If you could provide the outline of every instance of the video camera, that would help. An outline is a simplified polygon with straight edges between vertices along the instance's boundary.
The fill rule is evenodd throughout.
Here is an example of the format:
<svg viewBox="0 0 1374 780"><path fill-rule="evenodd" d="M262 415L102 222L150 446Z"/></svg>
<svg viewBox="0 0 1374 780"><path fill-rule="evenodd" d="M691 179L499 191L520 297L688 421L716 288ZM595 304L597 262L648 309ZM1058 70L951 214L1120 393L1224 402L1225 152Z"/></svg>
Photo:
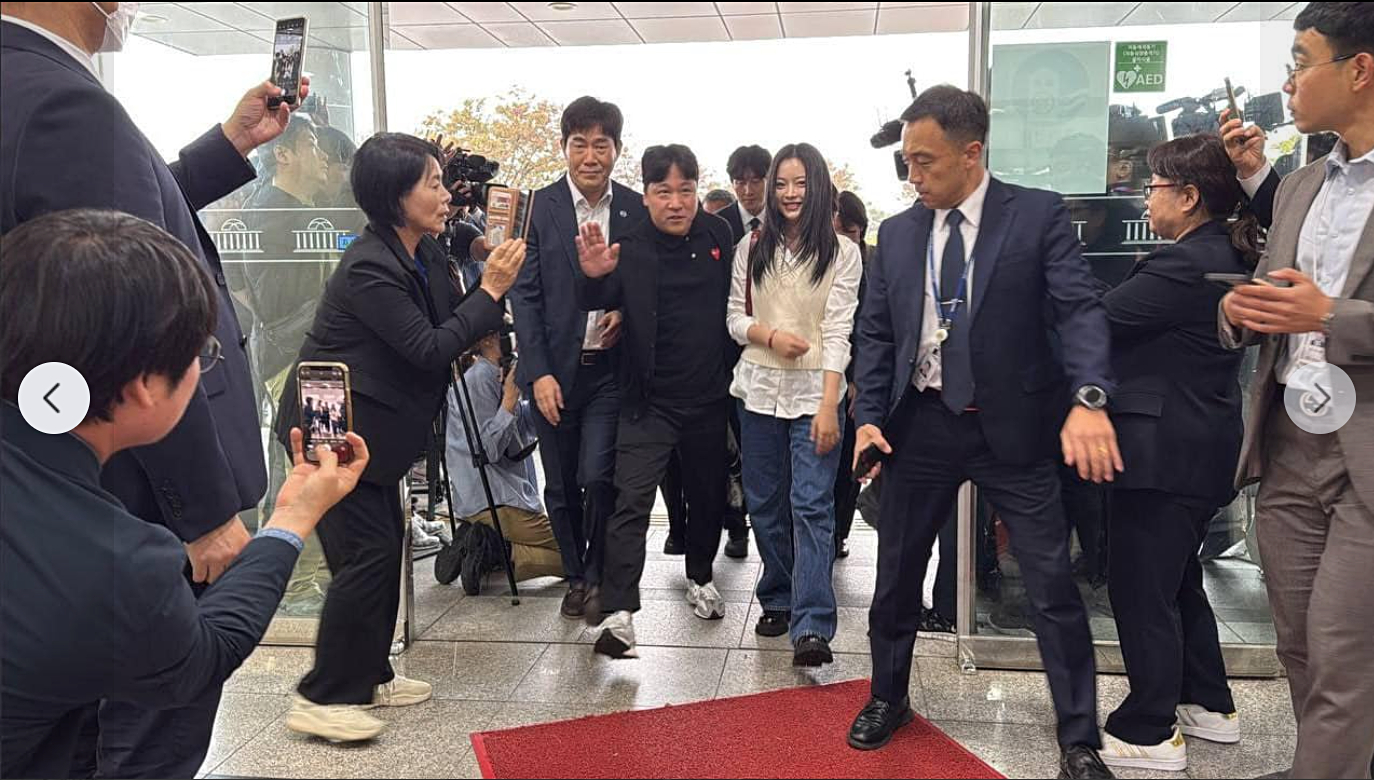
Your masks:
<svg viewBox="0 0 1374 780"><path fill-rule="evenodd" d="M454 205L460 207L485 206L487 190L500 169L500 163L464 149L458 149L444 167L443 176L444 187L454 195Z"/></svg>
<svg viewBox="0 0 1374 780"><path fill-rule="evenodd" d="M873 135L870 139L871 146L876 149L882 149L900 142L903 124L900 120L891 120L882 124L878 132ZM906 182L909 177L909 168L906 163L902 150L898 149L893 152L896 172L899 180ZM908 88L913 100L917 97L916 83L912 72L909 68L905 73Z"/></svg>

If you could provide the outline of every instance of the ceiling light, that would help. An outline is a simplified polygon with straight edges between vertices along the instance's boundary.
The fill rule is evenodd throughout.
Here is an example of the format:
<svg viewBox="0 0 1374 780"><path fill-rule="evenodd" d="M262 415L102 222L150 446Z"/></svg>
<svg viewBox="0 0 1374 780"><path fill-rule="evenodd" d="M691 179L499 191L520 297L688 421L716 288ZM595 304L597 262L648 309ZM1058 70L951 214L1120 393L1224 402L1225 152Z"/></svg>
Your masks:
<svg viewBox="0 0 1374 780"><path fill-rule="evenodd" d="M546 5L552 10L563 12L575 10L579 5L575 2L568 2L550 2Z"/></svg>
<svg viewBox="0 0 1374 780"><path fill-rule="evenodd" d="M136 14L136 21L141 23L150 24L165 24L169 19L166 17L141 11Z"/></svg>

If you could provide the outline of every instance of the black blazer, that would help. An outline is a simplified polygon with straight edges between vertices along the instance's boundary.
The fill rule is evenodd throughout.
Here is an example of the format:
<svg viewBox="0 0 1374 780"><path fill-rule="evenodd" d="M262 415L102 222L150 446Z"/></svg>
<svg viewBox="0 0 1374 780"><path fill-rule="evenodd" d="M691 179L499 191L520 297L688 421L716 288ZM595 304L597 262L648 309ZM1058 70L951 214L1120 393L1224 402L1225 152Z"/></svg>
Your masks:
<svg viewBox="0 0 1374 780"><path fill-rule="evenodd" d="M1257 217L1261 226L1266 229L1271 227L1273 220L1273 213L1274 201L1281 178L1277 171L1272 169L1250 202L1250 207Z"/></svg>
<svg viewBox="0 0 1374 780"><path fill-rule="evenodd" d="M974 256L972 328L954 328L953 340L968 339L981 427L994 454L1005 463L1029 463L1055 456L1060 449L1059 434L1072 391L1092 383L1112 392L1107 318L1063 201L1057 194L990 180ZM866 291L859 314L856 424L883 426L913 382L922 334L928 245L935 212L920 204L881 223L878 246L866 268ZM1062 367L1051 348L1049 331L1052 325L1065 349Z"/></svg>
<svg viewBox="0 0 1374 780"><path fill-rule="evenodd" d="M739 204L736 202L714 214L718 217L724 220L728 225L731 231L735 245L738 244L748 232L743 222Z"/></svg>
<svg viewBox="0 0 1374 780"><path fill-rule="evenodd" d="M312 326L301 349L299 361L337 361L349 366L354 414L353 430L366 439L372 460L362 479L377 484L395 484L424 452L433 421L445 400L451 362L478 340L501 327L503 307L479 287L460 303L448 278L446 253L433 238L425 237L416 250L429 276L427 285L393 229L371 226L348 248L327 285ZM296 382L288 381L283 391L276 426L277 439L289 447L289 429L301 424Z"/></svg>
<svg viewBox="0 0 1374 780"><path fill-rule="evenodd" d="M585 333L586 312L578 304L574 291L577 281L585 278L580 268L574 239L578 234L578 223L566 175L536 193L525 262L516 285L510 294L520 355L517 381L527 387L545 375L553 375L567 395L575 379ZM613 182L609 242L618 242L647 217L642 194Z"/></svg>
<svg viewBox="0 0 1374 780"><path fill-rule="evenodd" d="M658 282L659 261L655 244L658 231L649 219L645 219L635 230L621 240L620 260L615 271L600 279L590 279L580 274L576 290L580 305L590 308L620 309L624 312L623 337L618 347L617 376L623 406L635 419L643 413L649 402L654 379L659 297ZM726 319L732 276L734 244L725 221L699 208L691 229L693 234L703 231L709 236L706 242L719 252L719 260L711 263L719 275L719 299L700 304L719 306L719 332L702 335L703 340L719 339L727 370L732 368L741 351L729 334ZM721 398L729 394L727 377ZM702 402L717 400L703 397Z"/></svg>
<svg viewBox="0 0 1374 780"><path fill-rule="evenodd" d="M102 481L136 516L166 525L184 541L194 541L260 500L267 485L257 406L243 337L216 248L195 213L254 178L254 171L216 126L181 152L180 159L169 166L120 105L85 68L49 40L16 24L2 23L0 31L0 234L45 213L74 208L101 208L127 212L161 226L187 246L201 260L216 283L219 301L216 335L224 350L224 360L204 376L181 422L159 443L116 454L105 466Z"/></svg>
<svg viewBox="0 0 1374 780"><path fill-rule="evenodd" d="M1102 297L1111 323L1113 365L1120 386L1109 402L1126 469L1115 482L1117 488L1160 490L1215 506L1228 504L1235 496L1233 482L1243 434L1242 397L1237 377L1243 354L1222 347L1216 336L1216 314L1225 290L1203 280L1204 273L1252 273L1239 252L1232 247L1225 222L1216 221L1200 227L1175 244L1156 250L1137 266L1127 280Z"/></svg>

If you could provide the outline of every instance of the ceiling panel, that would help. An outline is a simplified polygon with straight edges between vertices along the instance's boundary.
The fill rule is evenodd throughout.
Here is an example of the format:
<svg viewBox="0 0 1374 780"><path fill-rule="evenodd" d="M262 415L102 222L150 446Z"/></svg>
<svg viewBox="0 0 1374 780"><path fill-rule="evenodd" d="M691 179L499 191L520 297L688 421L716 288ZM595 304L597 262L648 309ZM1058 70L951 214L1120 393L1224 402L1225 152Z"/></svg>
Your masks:
<svg viewBox="0 0 1374 780"><path fill-rule="evenodd" d="M627 22L618 18L614 20L553 22L544 23L539 26L560 45L600 45L641 43L640 38Z"/></svg>
<svg viewBox="0 0 1374 780"><path fill-rule="evenodd" d="M878 11L878 34L898 34L936 32L950 32L967 30L969 22L969 8L967 4L949 5L930 5L890 8L885 5Z"/></svg>
<svg viewBox="0 0 1374 780"><path fill-rule="evenodd" d="M773 2L717 2L713 4L718 8L720 14L724 16L739 15L777 14L777 4Z"/></svg>
<svg viewBox="0 0 1374 780"><path fill-rule="evenodd" d="M784 14L782 24L788 38L792 38L872 35L875 28L877 13L876 9L812 13Z"/></svg>
<svg viewBox="0 0 1374 780"><path fill-rule="evenodd" d="M210 2L208 3L182 3L176 4L205 16L210 17L231 27L255 32L260 31L273 31L275 19L237 3L229 2ZM140 8L149 8L151 4L146 4Z"/></svg>
<svg viewBox="0 0 1374 780"><path fill-rule="evenodd" d="M273 19L305 15L310 28L321 27L333 28L337 27L366 26L365 4L353 4L338 2L297 3L247 2L238 4Z"/></svg>
<svg viewBox="0 0 1374 780"><path fill-rule="evenodd" d="M231 26L174 3L141 4L132 29L135 34L187 32L212 32L232 29Z"/></svg>
<svg viewBox="0 0 1374 780"><path fill-rule="evenodd" d="M508 3L534 22L554 21L621 19L621 15L610 2L577 2L574 8L563 11L552 9L547 2L516 2Z"/></svg>
<svg viewBox="0 0 1374 780"><path fill-rule="evenodd" d="M1138 3L1129 2L1105 3L1049 2L1040 4L1039 8L1023 26L1027 29L1046 29L1100 27L1114 26L1124 17L1135 9Z"/></svg>
<svg viewBox="0 0 1374 780"><path fill-rule="evenodd" d="M1298 15L1309 3L1299 2L1289 5L1283 9L1276 9L1270 18L1274 20L1279 20L1290 21L1295 20ZM1280 5L1278 4L1266 3L1263 5Z"/></svg>
<svg viewBox="0 0 1374 780"><path fill-rule="evenodd" d="M680 17L718 17L714 2L622 2L613 4L622 15L629 19L665 18Z"/></svg>
<svg viewBox="0 0 1374 780"><path fill-rule="evenodd" d="M262 54L270 51L270 43L249 33L231 30L218 32L166 33L144 34L140 36L188 53L201 56L242 54Z"/></svg>
<svg viewBox="0 0 1374 780"><path fill-rule="evenodd" d="M878 2L781 2L777 4L781 13L785 15L791 13L807 13L852 10L877 10Z"/></svg>
<svg viewBox="0 0 1374 780"><path fill-rule="evenodd" d="M499 23L482 25L485 29L509 47L535 47L556 46L557 44L536 25L526 22L519 23Z"/></svg>
<svg viewBox="0 0 1374 780"><path fill-rule="evenodd" d="M783 37L780 18L775 14L748 16L725 16L725 22L732 39L737 41L752 40L778 39Z"/></svg>
<svg viewBox="0 0 1374 780"><path fill-rule="evenodd" d="M1010 2L998 2L992 4L992 11L991 20L993 30L1011 30L1022 29L1041 3L1029 2L1020 3Z"/></svg>
<svg viewBox="0 0 1374 780"><path fill-rule="evenodd" d="M345 51L366 51L368 44L366 27L322 28L317 28L312 26L309 30L312 45L318 45L322 44L329 48Z"/></svg>
<svg viewBox="0 0 1374 780"><path fill-rule="evenodd" d="M472 21L484 24L490 22L527 22L525 18L507 3L497 2L450 2L444 4L462 13L462 14Z"/></svg>
<svg viewBox="0 0 1374 780"><path fill-rule="evenodd" d="M1129 25L1182 24L1215 21L1242 4L1234 2L1187 3L1145 2L1128 15L1123 23Z"/></svg>
<svg viewBox="0 0 1374 780"><path fill-rule="evenodd" d="M504 44L481 27L473 24L461 25L433 25L404 27L399 28L404 35L422 47L428 49L449 49L492 48L503 47Z"/></svg>
<svg viewBox="0 0 1374 780"><path fill-rule="evenodd" d="M390 24L394 26L400 26L434 24L463 24L472 21L444 3L436 2L387 2Z"/></svg>
<svg viewBox="0 0 1374 780"><path fill-rule="evenodd" d="M730 37L722 20L716 16L707 17L643 19L633 20L631 23L646 43L705 42L710 41L728 41Z"/></svg>
<svg viewBox="0 0 1374 780"><path fill-rule="evenodd" d="M386 50L408 51L419 50L423 48L409 39L397 29L392 29L387 36Z"/></svg>
<svg viewBox="0 0 1374 780"><path fill-rule="evenodd" d="M1276 12L1283 10L1290 3L1253 3L1243 2L1234 4L1233 8L1221 16L1217 21L1224 22L1249 22L1266 21ZM1264 6L1278 6L1272 10L1267 10Z"/></svg>

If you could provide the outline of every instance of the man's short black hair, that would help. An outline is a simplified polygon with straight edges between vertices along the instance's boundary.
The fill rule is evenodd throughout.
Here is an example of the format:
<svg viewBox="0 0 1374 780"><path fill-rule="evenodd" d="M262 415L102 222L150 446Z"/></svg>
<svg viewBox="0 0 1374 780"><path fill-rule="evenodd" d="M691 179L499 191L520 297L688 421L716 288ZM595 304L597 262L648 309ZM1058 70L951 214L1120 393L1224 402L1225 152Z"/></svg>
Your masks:
<svg viewBox="0 0 1374 780"><path fill-rule="evenodd" d="M143 375L164 375L177 384L184 380L215 328L218 301L214 286L199 262L181 242L154 224L117 211L71 210L47 214L20 225L0 238L0 312L0 396L16 403L20 384L33 368L49 362L63 362L80 372L90 388L89 419L110 420L113 407L122 400L122 389Z"/></svg>
<svg viewBox="0 0 1374 780"><path fill-rule="evenodd" d="M1294 29L1299 32L1313 29L1330 40L1335 56L1345 56L1365 52L1374 54L1374 9L1368 2L1311 2L1299 13L1294 22Z"/></svg>
<svg viewBox="0 0 1374 780"><path fill-rule="evenodd" d="M735 203L735 196L727 190L723 189L712 189L703 200L708 203L721 203L727 205Z"/></svg>
<svg viewBox="0 0 1374 780"><path fill-rule="evenodd" d="M745 179L751 176L762 179L767 177L772 160L772 155L763 147L756 145L738 147L730 156L727 163L727 173L733 182Z"/></svg>
<svg viewBox="0 0 1374 780"><path fill-rule="evenodd" d="M430 158L440 161L439 151L432 143L411 135L400 133L379 133L364 142L355 155L350 173L350 183L356 203L375 226L401 227L404 223L403 199L425 176Z"/></svg>
<svg viewBox="0 0 1374 780"><path fill-rule="evenodd" d="M929 88L922 92L900 117L901 121L909 123L928 118L934 120L949 138L957 143L966 144L976 141L986 144L990 121L987 104L978 94L949 85L940 85Z"/></svg>
<svg viewBox="0 0 1374 780"><path fill-rule="evenodd" d="M674 165L678 168L682 176L690 181L699 179L698 159L689 147L679 144L650 146L644 153L642 160L642 173L643 183L646 189L651 185L665 181Z"/></svg>
<svg viewBox="0 0 1374 780"><path fill-rule="evenodd" d="M576 133L583 133L599 128L606 135L612 139L618 149L622 147L621 136L623 128L623 116L620 110L615 104L601 101L591 96L584 96L575 100L566 107L561 118L562 145L566 146L569 138Z"/></svg>
<svg viewBox="0 0 1374 780"><path fill-rule="evenodd" d="M316 133L320 149L325 155L330 165L341 164L350 164L357 151L357 146L347 134L335 127L316 127Z"/></svg>

